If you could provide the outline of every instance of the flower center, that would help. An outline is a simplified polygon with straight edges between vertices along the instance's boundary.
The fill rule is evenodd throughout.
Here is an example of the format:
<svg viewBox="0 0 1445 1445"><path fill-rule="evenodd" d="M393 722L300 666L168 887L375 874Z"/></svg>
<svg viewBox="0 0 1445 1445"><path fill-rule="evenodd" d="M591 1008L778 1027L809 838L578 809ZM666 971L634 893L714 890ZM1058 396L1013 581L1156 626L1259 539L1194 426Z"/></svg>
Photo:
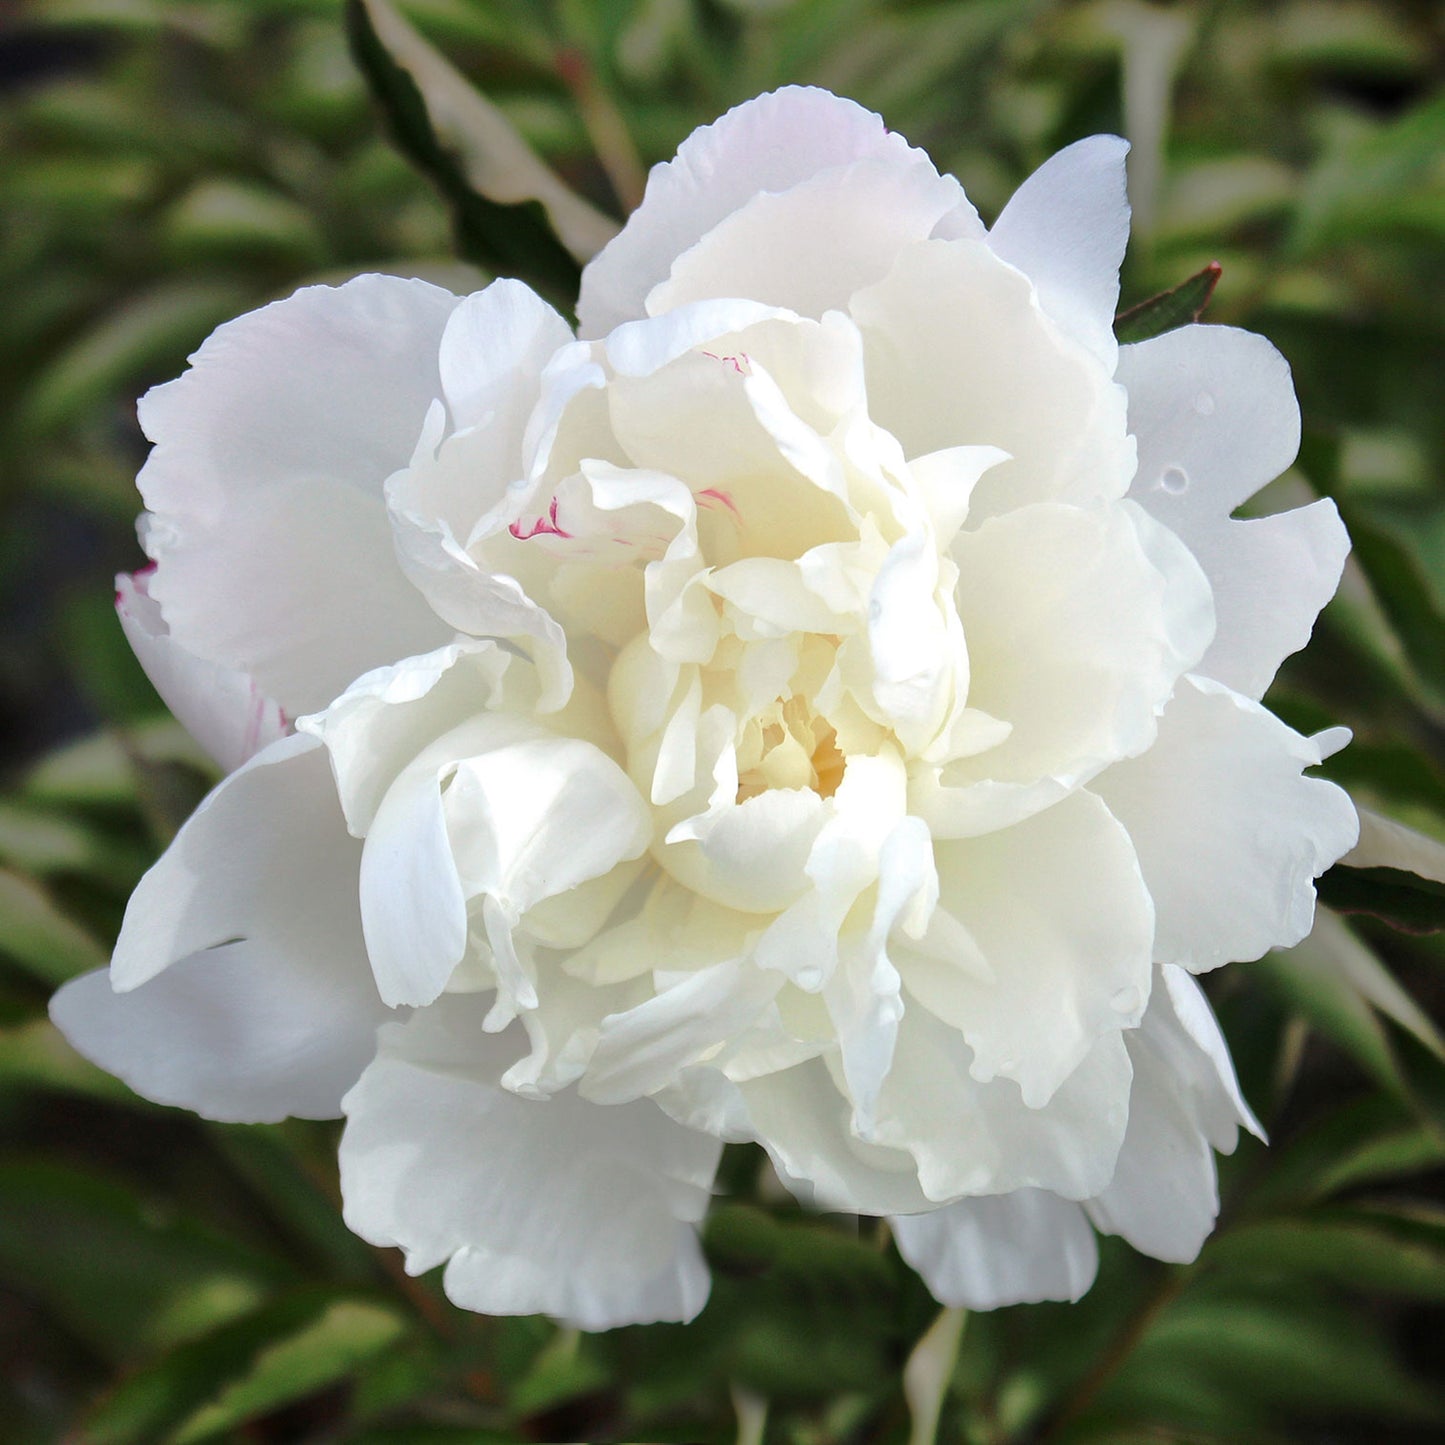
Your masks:
<svg viewBox="0 0 1445 1445"><path fill-rule="evenodd" d="M785 700L780 699L745 724L737 749L739 783L736 798L739 803L770 789L811 789L824 798L833 796L844 773L845 761L832 726L812 709L804 698L794 695Z"/></svg>

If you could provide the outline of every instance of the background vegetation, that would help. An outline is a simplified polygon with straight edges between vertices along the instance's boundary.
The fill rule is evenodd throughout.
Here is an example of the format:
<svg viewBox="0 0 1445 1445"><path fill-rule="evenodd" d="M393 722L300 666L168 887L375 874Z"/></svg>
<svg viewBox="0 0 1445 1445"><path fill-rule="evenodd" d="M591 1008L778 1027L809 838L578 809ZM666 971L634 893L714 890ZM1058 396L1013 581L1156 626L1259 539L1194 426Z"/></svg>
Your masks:
<svg viewBox="0 0 1445 1445"><path fill-rule="evenodd" d="M536 209L473 194L476 163L353 10L351 33L383 111L351 56L341 0L32 0L8 7L0 47L0 733L0 1439L27 1442L661 1440L815 1444L936 1438L903 1392L903 1366L938 1312L875 1225L806 1217L759 1189L756 1157L734 1149L707 1237L717 1287L698 1324L578 1337L542 1321L469 1317L340 1225L331 1126L219 1127L146 1104L72 1055L44 1017L55 984L104 961L130 888L211 780L204 761L161 711L109 612L110 574L134 566L135 396L171 375L214 324L305 283L380 268L474 290L492 269L522 269L563 300L575 268ZM1127 305L1221 262L1210 318L1265 332L1292 361L1309 433L1299 467L1261 499L1266 510L1323 490L1336 496L1356 538L1355 561L1307 656L1288 664L1270 699L1298 727L1347 722L1357 741L1327 769L1367 804L1445 840L1445 10L1428 0L1203 0L1157 7L1140 0L414 0L405 13L569 184L616 217L636 201L644 168L730 104L785 81L816 82L857 98L959 175L987 218L1055 148L1098 129L1131 136L1136 233L1124 279ZM1306 945L1209 980L1249 1096L1273 1137L1223 1162L1223 1222L1195 1265L1170 1269L1106 1241L1098 1284L1081 1305L1015 1308L967 1320L951 1371L937 1441L1425 1442L1445 1428L1445 1047L1431 1020L1445 1000L1440 894L1406 877L1335 873L1327 896L1425 931L1329 913Z"/></svg>

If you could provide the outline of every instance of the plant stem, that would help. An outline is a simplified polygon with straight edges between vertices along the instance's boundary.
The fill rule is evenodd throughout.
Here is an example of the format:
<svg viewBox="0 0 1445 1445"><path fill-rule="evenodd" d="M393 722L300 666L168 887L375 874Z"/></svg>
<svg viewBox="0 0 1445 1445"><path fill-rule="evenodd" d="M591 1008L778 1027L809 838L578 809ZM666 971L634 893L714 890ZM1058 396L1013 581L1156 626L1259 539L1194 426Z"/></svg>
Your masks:
<svg viewBox="0 0 1445 1445"><path fill-rule="evenodd" d="M913 1419L908 1445L934 1445L943 1404L951 1384L967 1313L960 1308L945 1308L915 1346L904 1368L903 1389Z"/></svg>

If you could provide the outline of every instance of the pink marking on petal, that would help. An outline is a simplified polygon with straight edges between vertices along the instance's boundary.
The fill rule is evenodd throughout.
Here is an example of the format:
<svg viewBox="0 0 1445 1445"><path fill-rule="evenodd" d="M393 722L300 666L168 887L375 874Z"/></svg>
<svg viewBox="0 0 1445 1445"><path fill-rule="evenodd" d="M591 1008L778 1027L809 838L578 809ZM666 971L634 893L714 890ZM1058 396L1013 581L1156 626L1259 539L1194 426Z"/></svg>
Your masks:
<svg viewBox="0 0 1445 1445"><path fill-rule="evenodd" d="M557 520L558 500L554 495L549 505L547 517L537 519L528 530L523 531L521 521L510 523L508 530L517 539L523 541L529 540L539 535L550 535L569 540L573 535L561 527Z"/></svg>
<svg viewBox="0 0 1445 1445"><path fill-rule="evenodd" d="M697 505L706 509L716 504L726 509L740 525L742 521L740 511L729 493L713 488L707 488L699 491L695 494Z"/></svg>
<svg viewBox="0 0 1445 1445"><path fill-rule="evenodd" d="M740 375L747 375L744 364L749 363L750 359L746 353L726 354L721 355L703 349L702 354L710 358L730 365L735 372Z"/></svg>

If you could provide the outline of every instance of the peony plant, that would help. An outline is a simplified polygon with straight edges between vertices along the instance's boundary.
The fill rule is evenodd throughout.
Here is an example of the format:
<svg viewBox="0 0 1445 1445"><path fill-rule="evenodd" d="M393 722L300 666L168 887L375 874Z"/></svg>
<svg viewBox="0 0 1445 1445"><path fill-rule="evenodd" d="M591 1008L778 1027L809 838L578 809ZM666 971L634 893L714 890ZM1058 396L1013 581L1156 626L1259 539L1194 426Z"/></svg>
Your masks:
<svg viewBox="0 0 1445 1445"><path fill-rule="evenodd" d="M452 1300L487 1313L544 1312L587 1329L696 1316L710 1288L698 1237L723 1142L760 1143L782 1183L808 1207L887 1217L900 1250L941 1302L975 1308L1080 1296L1094 1278L1097 1229L1167 1261L1193 1258L1218 1212L1214 1157L1254 1123L1196 974L1303 939L1314 917L1314 880L1357 839L1350 799L1309 772L1347 736L1295 734L1259 700L1337 585L1349 543L1331 501L1248 521L1230 514L1293 460L1300 422L1286 363L1260 336L1201 324L1121 347L1112 329L1127 228L1123 141L1095 136L1054 156L986 229L957 183L861 107L818 90L787 88L731 110L652 172L641 207L584 270L577 328L515 280L460 298L425 282L375 275L303 291L219 328L182 376L145 397L142 541L152 565L118 584L121 624L166 703L229 772L134 893L110 968L66 984L51 1011L75 1047L148 1097L227 1121L346 1116L339 1159L347 1223L421 1272L443 1263Z"/></svg>

